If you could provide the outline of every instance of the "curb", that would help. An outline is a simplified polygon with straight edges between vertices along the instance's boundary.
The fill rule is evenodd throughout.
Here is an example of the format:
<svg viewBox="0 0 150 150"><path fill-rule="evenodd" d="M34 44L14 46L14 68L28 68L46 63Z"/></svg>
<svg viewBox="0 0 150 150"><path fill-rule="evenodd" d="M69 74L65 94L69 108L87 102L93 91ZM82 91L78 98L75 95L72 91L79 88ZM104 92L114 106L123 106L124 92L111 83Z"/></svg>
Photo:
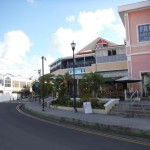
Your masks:
<svg viewBox="0 0 150 150"><path fill-rule="evenodd" d="M36 118L43 120L48 121L59 123L64 123L72 125L75 125L80 127L84 127L101 131L105 131L117 133L121 134L134 136L146 138L150 138L150 132L147 132L142 130L130 128L128 127L124 127L115 125L111 125L96 123L91 122L78 119L65 117L61 117L53 115L47 115L36 111L32 109L27 108L25 105L26 104L21 104L20 106L19 104L19 109L26 115L31 117Z"/></svg>

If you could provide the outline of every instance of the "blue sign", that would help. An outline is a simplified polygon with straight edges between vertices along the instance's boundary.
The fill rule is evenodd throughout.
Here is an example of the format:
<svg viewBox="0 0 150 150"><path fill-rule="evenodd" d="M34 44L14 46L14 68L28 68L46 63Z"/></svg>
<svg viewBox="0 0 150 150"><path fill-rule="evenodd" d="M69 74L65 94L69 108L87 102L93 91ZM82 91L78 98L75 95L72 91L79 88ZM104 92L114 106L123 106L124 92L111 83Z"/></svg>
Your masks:
<svg viewBox="0 0 150 150"><path fill-rule="evenodd" d="M35 82L35 88L38 89L39 87L39 82Z"/></svg>
<svg viewBox="0 0 150 150"><path fill-rule="evenodd" d="M143 25L138 25L138 34L139 42L145 42L150 41L150 24L145 24Z"/></svg>
<svg viewBox="0 0 150 150"><path fill-rule="evenodd" d="M75 68L75 74L78 74L85 73L85 68ZM69 70L69 74L73 74L73 69L69 69L68 72Z"/></svg>

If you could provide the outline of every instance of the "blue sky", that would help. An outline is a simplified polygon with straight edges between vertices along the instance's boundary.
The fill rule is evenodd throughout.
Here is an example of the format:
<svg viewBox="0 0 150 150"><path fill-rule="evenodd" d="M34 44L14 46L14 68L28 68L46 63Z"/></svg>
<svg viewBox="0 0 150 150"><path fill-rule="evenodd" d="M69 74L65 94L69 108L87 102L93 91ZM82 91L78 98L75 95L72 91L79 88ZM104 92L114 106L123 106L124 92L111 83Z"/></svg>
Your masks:
<svg viewBox="0 0 150 150"><path fill-rule="evenodd" d="M0 70L2 74L7 73L11 73L17 75L32 76L38 72L33 70L41 69L41 56L45 56L47 59L45 62L45 73L49 73L49 69L48 65L55 60L61 57L72 55L72 51L70 45L73 39L77 43L76 48L76 52L85 46L90 42L96 38L101 37L116 43L119 44L123 43L125 36L124 28L118 13L118 6L141 1L139 0L104 0L106 1L98 0L77 0L73 1L67 0L0 0Z"/></svg>

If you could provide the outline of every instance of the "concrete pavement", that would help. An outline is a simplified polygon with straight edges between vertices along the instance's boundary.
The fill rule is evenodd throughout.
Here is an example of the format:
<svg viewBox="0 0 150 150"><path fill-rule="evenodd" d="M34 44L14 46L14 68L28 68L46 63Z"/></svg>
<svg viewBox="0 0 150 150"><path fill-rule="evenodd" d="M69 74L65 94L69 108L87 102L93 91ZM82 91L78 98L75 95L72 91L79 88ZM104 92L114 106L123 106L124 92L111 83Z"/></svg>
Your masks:
<svg viewBox="0 0 150 150"><path fill-rule="evenodd" d="M150 119L146 118L133 118L135 117L130 118L119 116L108 115L92 113L93 114L86 114L82 112L79 112L75 113L72 108L72 111L66 110L62 110L55 108L51 108L45 107L45 111L42 111L42 107L39 103L38 101L33 101L29 103L26 103L24 108L28 110L32 110L32 112L37 113L42 115L47 116L68 122L70 123L82 125L90 127L96 127L96 128L116 131L123 132L131 134L136 134L145 135L149 137L150 137Z"/></svg>

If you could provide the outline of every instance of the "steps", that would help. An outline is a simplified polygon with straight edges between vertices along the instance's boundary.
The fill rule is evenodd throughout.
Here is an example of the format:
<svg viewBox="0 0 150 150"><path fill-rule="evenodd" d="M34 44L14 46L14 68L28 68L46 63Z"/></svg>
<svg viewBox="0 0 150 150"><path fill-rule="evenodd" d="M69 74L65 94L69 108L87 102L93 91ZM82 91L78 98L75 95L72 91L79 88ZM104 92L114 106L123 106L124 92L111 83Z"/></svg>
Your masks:
<svg viewBox="0 0 150 150"><path fill-rule="evenodd" d="M150 118L150 101L144 101L134 102L134 104L131 104L131 102L127 101L123 102L118 102L120 103L116 105L109 113L111 115L118 115L126 117L139 117Z"/></svg>

